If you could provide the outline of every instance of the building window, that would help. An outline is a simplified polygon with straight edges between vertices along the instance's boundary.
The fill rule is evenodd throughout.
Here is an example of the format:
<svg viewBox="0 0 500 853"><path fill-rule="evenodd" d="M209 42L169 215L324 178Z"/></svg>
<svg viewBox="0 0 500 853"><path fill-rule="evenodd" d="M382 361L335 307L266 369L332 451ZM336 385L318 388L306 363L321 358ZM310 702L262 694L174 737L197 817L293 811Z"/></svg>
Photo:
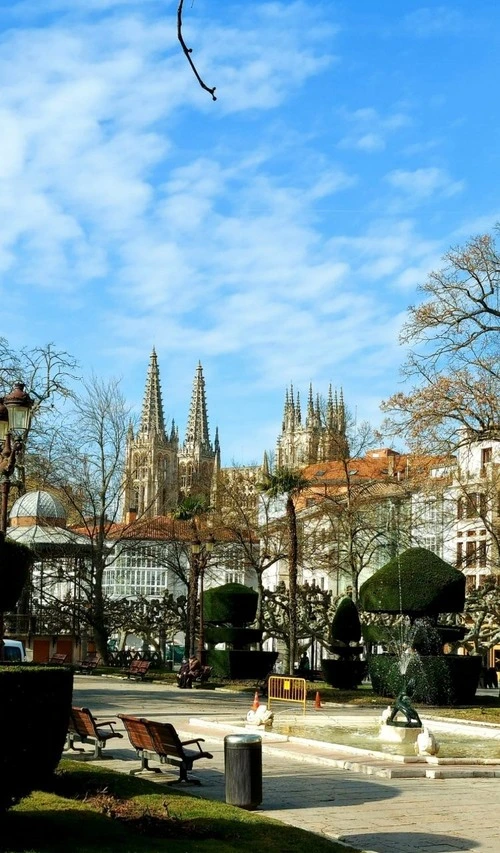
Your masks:
<svg viewBox="0 0 500 853"><path fill-rule="evenodd" d="M487 510L487 498L485 493L472 493L458 498L457 503L457 518L460 519L478 517L476 516L484 517Z"/></svg>
<svg viewBox="0 0 500 853"><path fill-rule="evenodd" d="M437 508L435 499L429 499L424 501L422 509L422 522L428 524L434 524L437 519Z"/></svg>
<svg viewBox="0 0 500 853"><path fill-rule="evenodd" d="M457 540L457 555L456 562L457 568L485 568L487 565L487 553L486 530L482 529L480 530L473 530L467 531L465 544L463 540Z"/></svg>
<svg viewBox="0 0 500 853"><path fill-rule="evenodd" d="M481 476L485 477L487 472L486 465L492 461L492 447L486 447L481 450Z"/></svg>

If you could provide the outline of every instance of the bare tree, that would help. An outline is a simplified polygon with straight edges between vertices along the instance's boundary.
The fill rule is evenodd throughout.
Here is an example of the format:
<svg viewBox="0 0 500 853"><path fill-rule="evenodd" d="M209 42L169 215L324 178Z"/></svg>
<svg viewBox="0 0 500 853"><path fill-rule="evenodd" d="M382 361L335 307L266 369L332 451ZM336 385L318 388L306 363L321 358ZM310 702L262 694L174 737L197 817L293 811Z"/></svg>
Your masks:
<svg viewBox="0 0 500 853"><path fill-rule="evenodd" d="M427 281L420 289L426 298L419 306L409 308L409 316L401 335L402 343L410 347L406 362L403 367L403 376L414 384L409 390L396 393L383 403L383 409L391 416L385 424L386 431L405 435L413 448L427 452L449 452L463 443L499 432L498 401L500 394L500 257L492 235L483 235L472 239L463 247L453 249L444 256L444 267L431 273Z"/></svg>
<svg viewBox="0 0 500 853"><path fill-rule="evenodd" d="M109 632L106 619L103 578L110 551L110 535L119 515L123 486L123 455L130 413L117 380L102 381L93 375L83 386L82 393L76 397L50 448L50 463L46 482L55 489L67 505L75 526L88 537L91 547L86 576L82 581L82 589L88 601L87 618L93 629L97 647L102 659L107 660L107 644Z"/></svg>
<svg viewBox="0 0 500 853"><path fill-rule="evenodd" d="M242 555L245 567L255 574L258 597L255 624L261 631L264 627L263 620L264 574L275 563L286 556L286 532L283 526L272 517L270 500L259 491L260 470L257 466L247 467L233 467L219 472L213 493L213 525L221 530L220 538L229 538L237 547Z"/></svg>
<svg viewBox="0 0 500 853"><path fill-rule="evenodd" d="M288 596L288 605L289 623L287 649L288 653L288 666L290 673L293 673L297 652L297 631L298 621L297 596L298 574L298 535L295 502L299 496L309 484L307 480L300 472L285 468L279 468L265 477L261 487L262 492L268 497L274 499L281 497L285 498L285 511L287 527Z"/></svg>
<svg viewBox="0 0 500 853"><path fill-rule="evenodd" d="M403 543L406 526L406 505L408 496L404 482L398 475L397 467L398 453L382 450L371 456L368 451L375 445L376 436L367 421L357 425L351 416L347 415L347 439L337 447L336 459L331 462L307 467L305 474L309 481L309 488L305 491L306 507L299 513L304 532L303 566L309 564L313 570L321 570L337 582L337 595L341 592L342 583L348 585L354 601L358 598L359 579L363 571L380 567Z"/></svg>

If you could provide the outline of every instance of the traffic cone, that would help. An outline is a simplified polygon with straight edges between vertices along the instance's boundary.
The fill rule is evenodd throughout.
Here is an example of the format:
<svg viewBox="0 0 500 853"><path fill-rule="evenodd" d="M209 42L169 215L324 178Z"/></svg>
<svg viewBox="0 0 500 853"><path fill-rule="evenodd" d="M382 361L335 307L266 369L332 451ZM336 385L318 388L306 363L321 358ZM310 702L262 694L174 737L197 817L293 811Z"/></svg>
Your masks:
<svg viewBox="0 0 500 853"><path fill-rule="evenodd" d="M317 710L322 708L321 699L319 691L316 692L314 708Z"/></svg>
<svg viewBox="0 0 500 853"><path fill-rule="evenodd" d="M258 709L260 703L259 700L259 695L258 691L255 691L252 707L252 710L255 711Z"/></svg>

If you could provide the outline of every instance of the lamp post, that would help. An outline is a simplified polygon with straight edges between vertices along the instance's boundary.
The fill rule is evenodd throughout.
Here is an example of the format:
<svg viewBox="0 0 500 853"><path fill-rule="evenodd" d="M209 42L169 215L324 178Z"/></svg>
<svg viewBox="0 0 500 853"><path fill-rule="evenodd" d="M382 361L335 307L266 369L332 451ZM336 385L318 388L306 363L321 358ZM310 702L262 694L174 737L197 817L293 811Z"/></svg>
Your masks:
<svg viewBox="0 0 500 853"><path fill-rule="evenodd" d="M17 460L24 448L24 443L29 427L33 401L25 391L24 383L16 382L10 394L0 399L0 537L3 541L7 528L7 522L8 500L11 483L11 476L14 471ZM4 647L3 643L4 627L3 612L0 612L0 662L4 659L3 651Z"/></svg>
<svg viewBox="0 0 500 853"><path fill-rule="evenodd" d="M198 656L201 664L204 665L204 617L203 613L204 601L204 573L215 545L215 539L213 534L209 534L205 540L201 541L197 535L191 543L191 551L192 559L195 565L194 577L199 578L199 623L198 646ZM194 635L191 638L191 644L194 651Z"/></svg>
<svg viewBox="0 0 500 853"><path fill-rule="evenodd" d="M1 495L0 512L0 532L5 534L7 527L7 517L8 499L11 483L11 476L14 471L17 460L24 450L24 444L29 428L33 401L25 391L25 385L21 382L16 382L11 392L3 398L0 398L0 491Z"/></svg>

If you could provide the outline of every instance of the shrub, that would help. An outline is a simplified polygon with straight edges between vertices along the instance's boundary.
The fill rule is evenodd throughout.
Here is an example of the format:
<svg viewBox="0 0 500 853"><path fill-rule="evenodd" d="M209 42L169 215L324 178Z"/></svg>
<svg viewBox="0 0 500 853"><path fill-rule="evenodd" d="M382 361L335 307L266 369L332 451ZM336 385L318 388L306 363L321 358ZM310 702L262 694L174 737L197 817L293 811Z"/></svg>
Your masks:
<svg viewBox="0 0 500 853"><path fill-rule="evenodd" d="M213 676L218 678L251 680L264 679L271 671L278 657L278 652L269 652L234 650L210 650L206 653L207 663L213 668Z"/></svg>
<svg viewBox="0 0 500 853"><path fill-rule="evenodd" d="M330 633L332 644L334 646L338 642L348 645L351 643L359 643L361 636L361 626L357 607L350 597L346 596L340 600L333 618Z"/></svg>
<svg viewBox="0 0 500 853"><path fill-rule="evenodd" d="M431 705L457 705L471 703L474 699L480 674L481 662L480 656L450 655L416 657L410 662L405 676L400 672L398 657L384 654L370 656L368 666L374 692L380 695L394 698L404 689L411 685L409 692L413 701Z"/></svg>
<svg viewBox="0 0 500 853"><path fill-rule="evenodd" d="M224 585L206 590L204 594L204 605L203 610L205 623L228 624L237 627L241 627L254 621L257 607L258 595L256 591L244 585L235 583Z"/></svg>
<svg viewBox="0 0 500 853"><path fill-rule="evenodd" d="M0 566L2 570L0 586L0 611L5 612L14 608L21 594L23 587L29 577L29 570L35 559L33 551L26 546L4 538L3 534L0 534Z"/></svg>
<svg viewBox="0 0 500 853"><path fill-rule="evenodd" d="M397 613L409 614L411 618L421 615L437 615L441 613L461 612L464 608L465 600L465 577L462 573L430 551L422 548L411 548L391 560L362 584L359 594L359 602L363 610L370 612Z"/></svg>
<svg viewBox="0 0 500 853"><path fill-rule="evenodd" d="M208 625L205 629L205 640L210 645L214 645L220 643L224 643L236 649L241 649L245 646L261 642L263 631L258 629L244 628L235 628L224 626L219 627Z"/></svg>
<svg viewBox="0 0 500 853"><path fill-rule="evenodd" d="M7 809L35 789L42 786L54 771L61 757L68 725L72 693L73 675L71 669L39 667L26 665L0 667L0 730L3 734L0 755L0 809Z"/></svg>

